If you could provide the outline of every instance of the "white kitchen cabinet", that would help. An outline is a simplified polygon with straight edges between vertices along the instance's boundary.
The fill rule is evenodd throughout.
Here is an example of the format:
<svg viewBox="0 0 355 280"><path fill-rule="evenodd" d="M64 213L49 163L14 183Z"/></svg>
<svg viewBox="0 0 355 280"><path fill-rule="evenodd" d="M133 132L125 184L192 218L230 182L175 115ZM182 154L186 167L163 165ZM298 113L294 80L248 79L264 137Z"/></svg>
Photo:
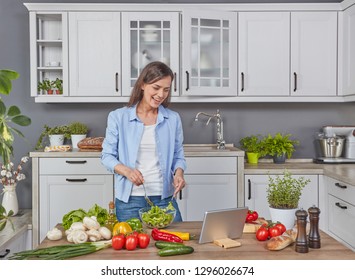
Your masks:
<svg viewBox="0 0 355 280"><path fill-rule="evenodd" d="M346 183L332 178L326 177L325 179L327 190L327 199L326 203L327 211L327 226L328 232L353 250L355 251L355 237L354 233L355 223L355 186Z"/></svg>
<svg viewBox="0 0 355 280"><path fill-rule="evenodd" d="M289 66L290 50L289 45L290 23L290 12L239 12L239 27L238 31L239 37L238 42L239 46L238 51L239 52L238 59L239 64L238 71L238 94L241 96L280 96L289 94Z"/></svg>
<svg viewBox="0 0 355 280"><path fill-rule="evenodd" d="M122 96L129 96L134 85L139 75L146 64L153 61L161 61L165 63L171 68L175 75L171 92L173 96L179 95L179 69L180 65L179 60L179 43L180 39L179 32L179 13L175 12L123 12L122 15L122 42L122 65L124 65L122 72Z"/></svg>
<svg viewBox="0 0 355 280"><path fill-rule="evenodd" d="M268 175L245 175L244 178L245 202L245 206L252 210L256 210L259 214L259 216L263 217L266 219L271 219L269 211L269 206L267 200L267 188L269 180L268 179ZM299 202L299 209L302 208L307 211L310 206L319 206L318 199L318 175L292 175L296 178L301 177L301 176L311 180L309 184L303 189L301 198ZM274 178L275 175L269 174Z"/></svg>
<svg viewBox="0 0 355 280"><path fill-rule="evenodd" d="M202 221L204 217L205 212L209 210L216 210L221 209L234 208L238 206L237 183L238 174L237 161L237 157L187 157L187 169L185 172L186 187L182 191L177 198L177 201L184 221Z"/></svg>
<svg viewBox="0 0 355 280"><path fill-rule="evenodd" d="M341 13L339 13L339 41L338 39L339 47L339 95L355 95L355 51L354 53L355 45L355 4Z"/></svg>
<svg viewBox="0 0 355 280"><path fill-rule="evenodd" d="M37 193L34 193L35 199L38 199L38 205L35 212L38 211L38 221L36 215L33 216L34 229L38 230L37 235L38 239L33 241L35 246L45 238L47 232L62 221L63 216L70 211L81 208L86 211L96 204L104 208L108 207L109 202L113 200L114 196L113 181L113 175L108 172L102 165L99 158L87 158L83 157L67 158L40 158L38 160L38 170L36 167L33 182L38 184L34 191L38 188Z"/></svg>
<svg viewBox="0 0 355 280"><path fill-rule="evenodd" d="M237 47L236 43L237 31L236 13L232 12L200 11L184 11L182 14L183 19L182 62L182 77L183 85L182 94L188 96L192 96L196 95L201 96L234 96L237 94L236 89L236 79L237 53L236 51Z"/></svg>
<svg viewBox="0 0 355 280"><path fill-rule="evenodd" d="M70 78L69 82L70 96L78 96L82 97L93 96L99 97L110 96L121 96L121 90L121 31L120 27L121 21L119 12L69 12L69 56Z"/></svg>
<svg viewBox="0 0 355 280"><path fill-rule="evenodd" d="M11 240L11 242L0 248L0 260L4 260L9 258L9 257L13 256L14 253L18 252L32 249L32 232L29 228L28 230L24 231L21 233L16 235L16 237Z"/></svg>
<svg viewBox="0 0 355 280"><path fill-rule="evenodd" d="M30 12L30 49L31 59L30 63L31 67L31 96L35 97L40 96L53 96L53 94L48 94L46 91L38 90L38 83L48 79L51 82L55 81L57 78L63 80L63 90L62 95L64 96L68 95L68 41L67 32L68 28L67 23L67 12L52 12L48 13L36 12Z"/></svg>
<svg viewBox="0 0 355 280"><path fill-rule="evenodd" d="M298 96L335 96L337 92L337 12L292 12L291 17L291 90L290 88L291 95Z"/></svg>

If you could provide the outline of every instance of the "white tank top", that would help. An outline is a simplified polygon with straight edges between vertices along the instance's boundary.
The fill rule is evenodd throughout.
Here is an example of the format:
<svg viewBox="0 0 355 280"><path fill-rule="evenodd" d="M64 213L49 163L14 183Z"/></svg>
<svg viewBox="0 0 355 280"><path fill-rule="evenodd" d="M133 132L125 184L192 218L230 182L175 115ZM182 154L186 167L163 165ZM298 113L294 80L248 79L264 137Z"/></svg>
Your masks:
<svg viewBox="0 0 355 280"><path fill-rule="evenodd" d="M138 153L136 164L136 168L142 173L145 183L144 184L146 189L147 195L151 196L154 195L161 195L163 187L163 180L158 159L156 150L155 133L156 124L144 126L144 130L139 148ZM144 196L144 190L142 186L138 186L138 187L134 185L132 189L131 196Z"/></svg>

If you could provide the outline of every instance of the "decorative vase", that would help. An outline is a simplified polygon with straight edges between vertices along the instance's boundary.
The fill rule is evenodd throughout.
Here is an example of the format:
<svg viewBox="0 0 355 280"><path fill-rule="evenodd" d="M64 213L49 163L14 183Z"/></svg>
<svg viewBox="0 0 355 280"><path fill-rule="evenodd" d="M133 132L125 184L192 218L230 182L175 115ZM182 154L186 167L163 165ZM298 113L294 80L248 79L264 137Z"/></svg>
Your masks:
<svg viewBox="0 0 355 280"><path fill-rule="evenodd" d="M49 135L50 145L51 146L59 146L63 145L64 141L64 135L54 134L53 135Z"/></svg>
<svg viewBox="0 0 355 280"><path fill-rule="evenodd" d="M270 207L269 206L272 222L281 222L284 226L285 224L286 229L291 229L294 227L295 223L295 213L297 209L278 209Z"/></svg>
<svg viewBox="0 0 355 280"><path fill-rule="evenodd" d="M11 209L13 212L12 216L15 216L18 212L19 211L18 202L16 191L16 184L10 184L8 185L4 185L3 195L2 204L6 211L8 214Z"/></svg>
<svg viewBox="0 0 355 280"><path fill-rule="evenodd" d="M281 164L285 163L286 159L286 154L281 154L283 155L274 155L273 158L273 162L276 164Z"/></svg>
<svg viewBox="0 0 355 280"><path fill-rule="evenodd" d="M81 141L81 140L86 138L86 134L72 134L71 137L72 147L73 149L76 148L74 149L78 148L77 144L79 144L77 143Z"/></svg>
<svg viewBox="0 0 355 280"><path fill-rule="evenodd" d="M258 153L254 153L248 152L246 153L247 155L248 163L252 164L256 164L258 163L259 155Z"/></svg>

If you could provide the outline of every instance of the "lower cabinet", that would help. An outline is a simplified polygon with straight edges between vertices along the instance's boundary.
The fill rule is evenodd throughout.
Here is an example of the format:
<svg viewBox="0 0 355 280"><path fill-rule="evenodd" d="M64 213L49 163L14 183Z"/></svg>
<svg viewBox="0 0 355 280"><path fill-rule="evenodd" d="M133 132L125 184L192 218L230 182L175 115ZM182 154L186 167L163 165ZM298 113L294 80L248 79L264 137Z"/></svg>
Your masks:
<svg viewBox="0 0 355 280"><path fill-rule="evenodd" d="M333 235L339 240L349 247L355 251L355 237L354 233L355 225L355 186L328 177L325 179L327 187L327 197L328 221L328 231Z"/></svg>
<svg viewBox="0 0 355 280"><path fill-rule="evenodd" d="M266 219L271 219L267 197L268 175L245 175L244 179L245 201L245 206L249 207L249 209L257 211L260 217L264 217ZM318 199L318 175L293 175L297 178L302 176L306 178L311 180L309 184L304 188L302 194L299 204L299 208L303 208L305 210L312 206L319 206ZM270 174L270 176L274 177L274 174Z"/></svg>
<svg viewBox="0 0 355 280"><path fill-rule="evenodd" d="M13 256L14 253L26 250L28 250L32 249L32 230L28 229L22 233L17 235L10 243L5 246L0 248L0 260L5 260L12 256Z"/></svg>
<svg viewBox="0 0 355 280"><path fill-rule="evenodd" d="M187 157L187 168L185 175L186 186L177 198L177 201L184 221L202 221L204 217L205 212L209 210L216 210L221 209L234 208L238 206L237 195L237 157Z"/></svg>
<svg viewBox="0 0 355 280"><path fill-rule="evenodd" d="M102 165L99 157L93 158L76 157L74 158L39 158L38 160L38 170L33 169L34 174L33 177L34 182L38 179L37 189L35 184L33 190L33 196L38 199L38 205L33 212L38 214L33 216L33 227L36 232L33 243L35 248L46 236L47 232L59 223L62 223L63 216L70 211L81 208L86 211L95 204L107 209L109 202L114 199L113 176ZM33 161L36 166L37 161Z"/></svg>

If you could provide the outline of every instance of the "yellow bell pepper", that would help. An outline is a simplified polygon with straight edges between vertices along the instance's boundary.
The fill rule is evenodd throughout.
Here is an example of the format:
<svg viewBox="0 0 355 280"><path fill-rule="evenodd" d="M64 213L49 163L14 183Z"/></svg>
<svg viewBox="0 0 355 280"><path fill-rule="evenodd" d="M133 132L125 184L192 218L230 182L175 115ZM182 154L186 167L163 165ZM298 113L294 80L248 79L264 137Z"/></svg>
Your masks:
<svg viewBox="0 0 355 280"><path fill-rule="evenodd" d="M173 234L179 237L183 240L186 241L190 240L190 233L188 232L179 232L169 231L161 229L160 231L168 233Z"/></svg>

